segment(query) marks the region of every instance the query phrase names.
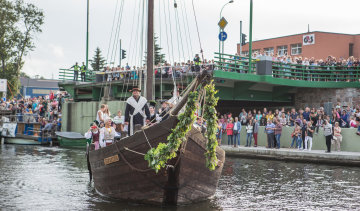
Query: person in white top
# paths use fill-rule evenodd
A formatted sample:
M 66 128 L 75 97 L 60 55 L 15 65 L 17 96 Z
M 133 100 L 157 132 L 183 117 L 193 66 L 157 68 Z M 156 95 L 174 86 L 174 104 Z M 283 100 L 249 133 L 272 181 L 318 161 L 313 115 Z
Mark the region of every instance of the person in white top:
M 111 125 L 112 120 L 109 118 L 106 119 L 105 120 L 105 127 L 101 128 L 100 131 L 100 136 L 99 141 L 101 148 L 105 147 L 112 144 L 114 142 L 115 134 L 115 128 L 111 126 Z
M 247 135 L 246 143 L 245 147 L 250 147 L 251 145 L 252 140 L 253 128 L 252 119 L 250 119 L 249 122 L 246 127 Z M 249 140 L 250 138 L 250 142 Z
M 100 125 L 101 122 L 104 122 L 104 114 L 103 116 L 106 106 L 107 105 L 103 104 L 100 106 L 100 110 L 97 111 L 96 117 L 97 125 Z
M 105 104 L 105 110 L 103 112 L 103 118 L 104 120 L 108 118 L 110 118 L 111 115 L 109 110 L 108 105 Z

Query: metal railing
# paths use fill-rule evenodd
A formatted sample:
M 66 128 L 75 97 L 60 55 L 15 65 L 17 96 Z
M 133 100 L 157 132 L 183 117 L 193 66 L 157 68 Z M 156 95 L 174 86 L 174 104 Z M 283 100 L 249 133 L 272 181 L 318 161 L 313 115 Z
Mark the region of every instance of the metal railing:
M 274 78 L 281 78 L 294 80 L 315 81 L 340 82 L 358 82 L 360 78 L 360 67 L 336 66 L 301 65 L 299 64 L 289 64 L 278 62 L 272 62 L 272 73 Z
M 215 58 L 218 59 L 216 62 L 217 63 L 216 68 L 223 71 L 229 72 L 246 73 L 250 73 L 255 74 L 256 72 L 256 59 L 252 59 L 251 69 L 250 67 L 249 69 L 249 58 L 236 55 L 226 54 L 220 54 L 215 52 Z
M 81 71 L 78 71 L 78 75 L 77 80 L 74 80 L 74 74 L 75 76 L 74 70 L 68 69 L 60 69 L 59 72 L 59 80 L 66 81 L 81 81 Z M 95 80 L 95 76 L 94 71 L 89 70 L 85 72 L 85 82 L 93 82 Z

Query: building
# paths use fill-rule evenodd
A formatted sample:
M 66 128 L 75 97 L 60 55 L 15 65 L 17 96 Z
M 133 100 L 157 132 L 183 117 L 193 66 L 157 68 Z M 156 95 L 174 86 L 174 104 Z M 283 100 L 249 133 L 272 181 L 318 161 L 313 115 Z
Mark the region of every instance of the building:
M 269 55 L 272 53 L 280 55 L 300 56 L 309 58 L 313 57 L 316 59 L 325 59 L 330 55 L 339 58 L 341 57 L 346 59 L 351 56 L 358 58 L 360 57 L 360 34 L 354 35 L 337 33 L 314 31 L 315 32 L 304 33 L 273 38 L 255 41 L 253 42 L 252 46 L 253 52 L 258 51 L 262 51 Z M 242 48 L 242 55 L 248 55 L 249 47 L 249 43 L 246 43 Z M 240 43 L 237 46 L 237 52 L 240 53 Z
M 55 93 L 60 90 L 59 89 L 58 82 L 60 82 L 59 80 L 41 79 L 34 79 L 22 77 L 20 79 L 21 86 L 20 91 L 20 97 L 30 98 L 42 96 L 49 95 L 51 91 Z

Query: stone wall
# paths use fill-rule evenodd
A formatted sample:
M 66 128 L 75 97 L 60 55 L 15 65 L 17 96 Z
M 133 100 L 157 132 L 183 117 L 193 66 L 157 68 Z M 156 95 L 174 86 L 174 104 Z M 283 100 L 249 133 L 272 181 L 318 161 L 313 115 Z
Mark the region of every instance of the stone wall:
M 354 107 L 352 106 L 360 105 L 360 89 L 358 88 L 331 89 L 329 88 L 298 88 L 295 97 L 295 108 L 303 108 L 307 106 L 316 108 L 324 105 L 329 102 L 331 102 L 334 108 L 339 102 L 341 106 L 349 106 Z

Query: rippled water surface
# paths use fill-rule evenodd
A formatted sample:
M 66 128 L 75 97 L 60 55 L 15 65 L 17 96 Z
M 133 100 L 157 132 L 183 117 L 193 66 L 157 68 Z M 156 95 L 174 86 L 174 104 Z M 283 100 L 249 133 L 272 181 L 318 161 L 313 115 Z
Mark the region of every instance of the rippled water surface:
M 190 206 L 174 208 L 175 207 L 161 208 L 165 210 L 285 210 L 360 210 L 360 168 L 283 162 L 234 158 L 227 158 L 216 195 L 208 201 Z M 0 210 L 159 210 L 161 207 L 146 206 L 121 202 L 101 196 L 94 190 L 93 185 L 89 182 L 85 156 L 82 150 L 67 149 L 32 146 L 0 145 Z

